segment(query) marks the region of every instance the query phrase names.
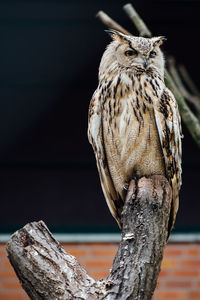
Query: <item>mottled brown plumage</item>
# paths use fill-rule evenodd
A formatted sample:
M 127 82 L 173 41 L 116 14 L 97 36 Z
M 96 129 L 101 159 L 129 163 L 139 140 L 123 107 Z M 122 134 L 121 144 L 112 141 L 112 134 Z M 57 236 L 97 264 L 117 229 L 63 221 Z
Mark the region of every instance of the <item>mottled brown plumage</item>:
M 170 231 L 174 224 L 178 206 L 179 191 L 181 183 L 181 132 L 180 119 L 176 102 L 174 96 L 166 87 L 164 81 L 164 62 L 163 55 L 159 47 L 163 41 L 163 37 L 157 37 L 149 39 L 140 37 L 127 36 L 115 31 L 110 31 L 113 40 L 104 52 L 99 69 L 99 84 L 92 98 L 89 109 L 89 117 L 88 136 L 94 150 L 103 191 L 110 210 L 120 226 L 120 219 L 126 192 L 123 187 L 134 177 L 149 176 L 154 174 L 166 176 L 172 186 L 173 198 L 170 226 Z

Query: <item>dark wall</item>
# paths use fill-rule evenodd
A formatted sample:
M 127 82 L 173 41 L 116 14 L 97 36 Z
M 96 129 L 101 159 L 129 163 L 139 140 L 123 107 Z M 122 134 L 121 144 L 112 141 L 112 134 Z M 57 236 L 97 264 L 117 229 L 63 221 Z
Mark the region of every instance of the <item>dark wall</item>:
M 102 9 L 136 35 L 136 31 L 121 8 L 126 2 L 122 1 L 25 1 L 0 1 L 0 135 L 1 139 L 0 156 L 0 191 L 1 207 L 0 230 L 10 230 L 33 220 L 43 219 L 48 225 L 54 226 L 55 230 L 117 230 L 117 226 L 109 212 L 101 190 L 92 149 L 87 140 L 87 111 L 91 96 L 97 85 L 98 64 L 105 47 L 109 42 L 109 38 L 104 32 L 104 26 L 94 17 L 98 10 Z M 198 85 L 199 56 L 200 46 L 198 42 L 200 21 L 199 17 L 200 2 L 184 1 L 134 1 L 136 8 L 155 35 L 165 35 L 168 39 L 164 49 L 166 53 L 173 54 L 179 62 L 183 62 Z M 197 227 L 200 225 L 199 214 L 200 209 L 198 187 L 200 168 L 199 151 L 185 128 L 183 127 L 185 138 L 183 144 L 183 185 L 176 229 Z

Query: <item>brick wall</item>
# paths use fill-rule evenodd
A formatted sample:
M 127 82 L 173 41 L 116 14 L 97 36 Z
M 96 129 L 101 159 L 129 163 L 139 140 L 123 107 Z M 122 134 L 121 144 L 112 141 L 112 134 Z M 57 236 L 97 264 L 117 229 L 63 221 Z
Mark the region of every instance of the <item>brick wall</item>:
M 159 277 L 158 284 L 153 300 L 189 300 L 200 299 L 200 243 L 169 243 L 166 248 L 162 265 L 162 269 Z M 117 243 L 67 243 L 62 245 L 72 255 L 76 256 L 81 265 L 85 267 L 90 275 L 97 279 L 99 278 L 106 277 L 111 267 L 112 261 L 117 249 Z M 14 272 L 11 267 L 6 256 L 5 244 L 0 244 L 0 300 L 27 300 L 29 299 L 23 291 L 20 286 Z

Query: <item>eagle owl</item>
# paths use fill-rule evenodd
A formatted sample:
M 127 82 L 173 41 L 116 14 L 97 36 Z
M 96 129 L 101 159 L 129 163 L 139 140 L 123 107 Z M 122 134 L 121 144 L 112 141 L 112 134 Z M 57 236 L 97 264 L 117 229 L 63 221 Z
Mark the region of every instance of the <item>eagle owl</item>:
M 169 231 L 173 228 L 178 207 L 179 197 L 179 191 L 181 184 L 181 131 L 180 118 L 175 98 L 171 92 L 166 87 L 164 81 L 164 58 L 159 46 L 164 42 L 164 37 L 145 38 L 125 35 L 115 30 L 109 30 L 112 40 L 103 54 L 99 69 L 99 84 L 91 100 L 89 108 L 89 118 L 88 133 L 89 141 L 92 145 L 96 158 L 101 184 L 109 209 L 121 228 L 120 218 L 126 194 L 124 187 L 134 177 L 138 178 L 143 176 L 160 175 L 166 176 L 172 188 L 173 197 L 170 220 Z

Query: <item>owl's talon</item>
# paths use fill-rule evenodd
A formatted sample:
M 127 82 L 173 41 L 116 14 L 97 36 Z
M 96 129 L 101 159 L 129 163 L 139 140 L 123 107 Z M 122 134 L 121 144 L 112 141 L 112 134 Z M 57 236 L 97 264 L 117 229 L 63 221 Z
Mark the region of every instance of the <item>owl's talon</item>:
M 138 181 L 138 180 L 137 176 L 133 176 L 133 180 L 135 181 L 136 184 Z
M 123 186 L 123 190 L 128 191 L 129 184 L 128 183 Z

